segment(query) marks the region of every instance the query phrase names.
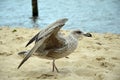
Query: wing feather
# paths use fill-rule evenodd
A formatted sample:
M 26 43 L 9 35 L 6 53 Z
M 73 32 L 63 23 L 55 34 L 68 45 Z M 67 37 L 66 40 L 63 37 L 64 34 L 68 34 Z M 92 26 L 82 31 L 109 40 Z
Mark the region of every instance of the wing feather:
M 58 30 L 54 31 L 54 34 L 56 34 L 59 30 L 66 22 L 67 21 L 69 20 L 66 18 L 62 18 L 64 19 L 60 19 L 49 25 L 44 29 L 42 30 L 38 33 L 31 39 L 30 40 L 27 44 L 26 47 L 32 43 L 33 41 L 37 41 L 36 42 L 42 38 L 44 36 L 48 34 L 52 31 L 53 31 L 53 29 L 57 28 L 55 27 L 60 27 Z
M 19 69 L 26 60 L 39 48 L 50 35 L 46 35 L 46 36 L 42 38 L 42 39 L 37 42 L 36 43 L 35 45 L 29 52 L 22 61 L 19 65 L 18 68 Z
M 25 48 L 26 47 L 34 41 L 36 40 L 39 34 L 38 32 L 31 40 L 30 38 L 30 41 L 26 44 Z

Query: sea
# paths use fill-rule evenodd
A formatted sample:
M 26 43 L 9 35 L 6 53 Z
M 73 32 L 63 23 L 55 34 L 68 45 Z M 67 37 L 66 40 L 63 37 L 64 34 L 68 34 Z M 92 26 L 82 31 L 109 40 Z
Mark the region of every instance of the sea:
M 45 27 L 51 23 L 59 19 L 64 18 L 68 18 L 68 23 L 67 21 L 66 25 L 62 28 L 66 30 L 79 29 L 86 32 L 90 32 L 107 33 L 113 33 L 120 34 L 120 0 L 38 0 L 38 3 L 39 17 L 38 17 L 35 22 L 32 17 L 32 0 L 0 0 L 0 27 L 6 26 L 11 27 L 21 27 L 32 28 L 36 27 L 40 28 L 40 29 Z

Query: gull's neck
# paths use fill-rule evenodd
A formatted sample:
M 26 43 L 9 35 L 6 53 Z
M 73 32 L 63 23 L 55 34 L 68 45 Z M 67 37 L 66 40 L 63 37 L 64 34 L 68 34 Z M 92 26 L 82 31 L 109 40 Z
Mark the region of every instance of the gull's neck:
M 77 40 L 79 40 L 79 36 L 78 36 L 71 32 L 69 35 L 69 37 L 73 38 Z

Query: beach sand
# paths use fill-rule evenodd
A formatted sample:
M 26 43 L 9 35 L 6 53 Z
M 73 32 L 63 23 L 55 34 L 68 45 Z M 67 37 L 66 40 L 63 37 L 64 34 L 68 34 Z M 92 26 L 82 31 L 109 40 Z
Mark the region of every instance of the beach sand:
M 60 73 L 50 71 L 52 70 L 52 61 L 44 59 L 41 59 L 35 56 L 30 57 L 23 65 L 20 69 L 17 69 L 18 65 L 19 65 L 23 58 L 16 54 L 18 53 L 18 52 L 31 49 L 34 45 L 34 43 L 27 47 L 28 48 L 24 47 L 31 38 L 38 32 L 39 32 L 39 29 L 35 28 L 37 29 L 30 28 L 32 29 L 22 28 L 17 28 L 1 27 L 0 30 L 0 80 L 44 80 L 42 79 L 51 80 L 55 80 L 53 79 L 60 80 L 120 80 L 120 34 L 115 34 L 107 33 L 103 34 L 97 33 L 92 33 L 93 37 L 83 37 L 83 39 L 79 41 L 79 44 L 77 48 L 73 53 L 68 56 L 70 58 L 63 58 L 56 60 L 56 64 L 60 71 Z M 70 31 L 62 31 L 62 32 L 66 33 Z

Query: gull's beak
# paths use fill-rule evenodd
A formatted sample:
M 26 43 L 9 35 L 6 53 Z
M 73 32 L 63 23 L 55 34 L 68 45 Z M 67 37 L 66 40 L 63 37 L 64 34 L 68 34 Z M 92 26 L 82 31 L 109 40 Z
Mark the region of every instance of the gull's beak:
M 84 33 L 86 34 L 82 34 L 87 37 L 92 37 L 92 34 L 90 33 Z

